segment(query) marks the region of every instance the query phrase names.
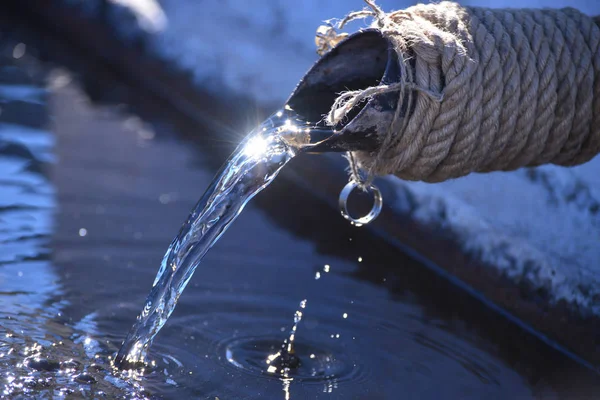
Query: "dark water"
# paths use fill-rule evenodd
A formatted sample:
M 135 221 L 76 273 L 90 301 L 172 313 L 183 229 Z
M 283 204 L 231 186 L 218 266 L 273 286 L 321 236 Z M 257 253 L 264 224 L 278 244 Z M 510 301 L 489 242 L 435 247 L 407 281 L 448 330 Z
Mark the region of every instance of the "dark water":
M 199 148 L 182 141 L 167 128 L 155 131 L 137 118 L 90 105 L 66 76 L 55 76 L 47 97 L 35 82 L 23 78 L 24 86 L 19 91 L 0 82 L 0 294 L 0 396 L 7 398 L 82 398 L 315 399 L 591 399 L 600 387 L 596 376 L 490 310 L 364 228 L 352 228 L 328 203 L 314 196 L 309 187 L 294 179 L 294 166 L 311 160 L 307 155 L 294 160 L 268 190 L 259 195 L 204 260 L 203 272 L 193 277 L 171 318 L 157 337 L 149 356 L 153 362 L 143 371 L 117 372 L 109 364 L 142 304 L 170 240 L 214 174 L 214 151 L 221 144 L 208 142 Z M 295 353 L 301 364 L 285 380 L 267 372 L 266 356 L 277 351 L 290 332 L 299 303 L 308 300 L 295 335 Z M 226 140 L 232 142 L 241 139 L 230 133 Z M 0 77 L 9 75 L 5 61 Z

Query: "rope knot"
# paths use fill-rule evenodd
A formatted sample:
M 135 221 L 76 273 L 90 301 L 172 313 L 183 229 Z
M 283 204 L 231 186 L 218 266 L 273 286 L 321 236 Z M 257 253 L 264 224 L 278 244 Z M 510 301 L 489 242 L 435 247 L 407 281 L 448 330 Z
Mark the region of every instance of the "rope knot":
M 380 146 L 375 153 L 355 152 L 349 158 L 353 179 L 360 181 L 358 170 L 364 170 L 369 181 L 373 176 L 393 173 L 404 179 L 436 182 L 465 175 L 475 171 L 507 170 L 550 162 L 562 165 L 573 165 L 585 162 L 600 152 L 600 29 L 595 20 L 571 8 L 559 10 L 501 9 L 466 7 L 447 1 L 434 4 L 422 4 L 387 14 L 371 0 L 365 0 L 367 9 L 347 15 L 337 26 L 337 30 L 357 18 L 373 18 L 372 26 L 388 38 L 398 55 L 401 80 L 396 83 L 375 86 L 339 94 L 326 118 L 328 124 L 335 125 L 343 121 L 349 111 L 360 103 L 380 94 L 394 92 L 398 94 L 399 104 L 386 132 L 380 132 Z M 401 109 L 410 110 L 402 116 Z

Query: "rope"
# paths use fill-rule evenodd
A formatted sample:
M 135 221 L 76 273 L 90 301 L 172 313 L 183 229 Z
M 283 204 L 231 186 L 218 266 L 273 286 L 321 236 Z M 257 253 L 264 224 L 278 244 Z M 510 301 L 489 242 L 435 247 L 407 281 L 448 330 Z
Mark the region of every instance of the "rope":
M 451 2 L 414 6 L 407 9 L 386 14 L 371 0 L 365 0 L 370 9 L 350 15 L 338 24 L 339 29 L 352 19 L 374 17 L 373 26 L 391 41 L 398 55 L 402 80 L 395 84 L 370 87 L 363 90 L 343 93 L 337 98 L 326 120 L 332 126 L 342 120 L 353 106 L 373 96 L 388 92 L 398 92 L 399 104 L 387 132 L 382 135 L 379 150 L 373 153 L 354 152 L 350 158 L 353 171 L 362 168 L 369 176 L 395 174 L 403 179 L 436 182 L 458 177 L 474 172 L 509 170 L 548 163 L 568 166 L 585 163 L 600 151 L 600 17 L 591 18 L 572 8 L 556 10 L 514 9 L 493 9 L 461 6 Z M 406 117 L 401 115 L 403 101 L 409 103 Z M 352 172 L 355 180 L 360 181 L 357 172 Z

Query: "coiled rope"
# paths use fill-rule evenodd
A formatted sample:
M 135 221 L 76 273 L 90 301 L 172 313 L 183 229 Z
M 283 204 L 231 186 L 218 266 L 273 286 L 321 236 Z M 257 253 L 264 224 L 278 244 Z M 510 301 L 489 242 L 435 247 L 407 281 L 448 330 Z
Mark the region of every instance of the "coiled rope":
M 369 176 L 394 174 L 404 179 L 437 182 L 477 172 L 508 170 L 548 163 L 570 166 L 586 162 L 600 152 L 600 27 L 595 20 L 574 9 L 493 9 L 461 6 L 452 2 L 414 6 L 404 10 L 385 13 L 371 0 L 365 0 L 370 9 L 349 15 L 339 26 L 353 19 L 370 16 L 374 18 L 373 26 L 392 42 L 398 55 L 402 80 L 395 84 L 370 87 L 364 90 L 341 93 L 327 117 L 327 122 L 332 125 L 338 123 L 354 105 L 371 97 L 386 92 L 398 92 L 399 106 L 388 131 L 381 138 L 381 145 L 376 152 L 354 152 L 351 157 Z M 409 103 L 408 112 L 404 118 L 400 111 L 405 100 Z

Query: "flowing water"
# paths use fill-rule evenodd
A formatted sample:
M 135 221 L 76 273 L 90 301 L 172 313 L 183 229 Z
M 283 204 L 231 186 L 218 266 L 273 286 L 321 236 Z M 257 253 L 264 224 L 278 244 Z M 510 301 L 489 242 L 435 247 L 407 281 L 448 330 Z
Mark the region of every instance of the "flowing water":
M 155 277 L 156 268 L 179 225 L 198 199 L 199 189 L 211 185 L 216 169 L 232 149 L 210 138 L 197 145 L 182 140 L 182 132 L 160 123 L 154 130 L 138 118 L 91 104 L 67 76 L 58 73 L 51 81 L 49 95 L 37 81 L 21 80 L 21 71 L 0 57 L 0 330 L 0 398 L 13 399 L 249 399 L 562 399 L 593 399 L 600 388 L 597 376 L 494 312 L 368 228 L 354 228 L 341 217 L 330 199 L 315 195 L 314 187 L 331 184 L 337 192 L 345 182 L 332 182 L 321 157 L 298 154 L 263 193 L 258 194 L 202 262 L 202 272 L 190 280 L 171 317 L 146 356 L 144 367 L 121 371 L 111 364 Z M 269 180 L 298 145 L 287 139 L 273 142 L 272 165 L 252 176 L 263 177 L 246 187 L 249 196 Z M 238 160 L 248 166 L 258 161 L 250 150 Z M 187 276 L 178 265 L 181 276 L 165 270 L 161 278 Z M 242 138 L 226 131 L 227 141 L 238 143 Z M 97 82 L 102 88 L 117 87 L 116 81 Z M 177 299 L 176 285 L 166 299 Z M 199 256 L 195 246 L 186 261 Z M 198 136 L 198 126 L 190 124 L 189 131 Z M 297 172 L 310 167 L 304 177 Z
M 150 293 L 141 312 L 121 348 L 115 360 L 118 366 L 143 362 L 153 339 L 174 310 L 178 300 L 203 257 L 241 212 L 248 201 L 272 182 L 281 170 L 298 152 L 303 151 L 301 146 L 310 144 L 310 134 L 315 128 L 308 128 L 309 124 L 301 120 L 290 109 L 277 112 L 246 137 L 222 168 L 192 211 L 166 252 Z

